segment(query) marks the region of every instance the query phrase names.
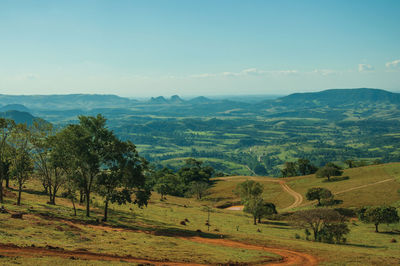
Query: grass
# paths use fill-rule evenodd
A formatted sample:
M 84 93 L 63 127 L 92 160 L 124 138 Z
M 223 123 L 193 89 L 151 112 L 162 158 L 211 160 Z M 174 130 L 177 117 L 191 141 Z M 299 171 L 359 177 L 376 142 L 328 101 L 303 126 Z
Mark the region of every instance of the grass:
M 110 204 L 109 220 L 104 227 L 88 224 L 102 217 L 102 199 L 93 197 L 93 209 L 91 218 L 85 218 L 83 206 L 79 206 L 78 217 L 72 217 L 71 205 L 67 199 L 57 198 L 57 206 L 46 205 L 47 197 L 39 193 L 41 184 L 33 180 L 26 187 L 31 191 L 22 195 L 22 206 L 15 206 L 15 197 L 9 195 L 4 206 L 12 212 L 26 212 L 24 219 L 10 219 L 10 214 L 0 214 L 0 243 L 11 243 L 23 246 L 35 245 L 39 247 L 52 246 L 72 250 L 80 249 L 100 253 L 126 255 L 142 258 L 183 262 L 196 262 L 210 264 L 234 262 L 255 262 L 261 259 L 276 259 L 277 255 L 262 251 L 192 242 L 191 238 L 199 235 L 206 238 L 224 238 L 267 246 L 287 248 L 305 252 L 318 257 L 321 265 L 368 265 L 372 264 L 395 265 L 400 259 L 399 247 L 400 238 L 400 225 L 381 225 L 379 230 L 384 233 L 374 233 L 374 226 L 356 221 L 349 224 L 351 231 L 347 238 L 347 245 L 337 245 L 307 241 L 302 229 L 293 226 L 287 221 L 269 221 L 253 226 L 251 217 L 243 212 L 212 208 L 210 214 L 210 232 L 205 224 L 208 217 L 207 206 L 215 206 L 230 201 L 234 202 L 239 200 L 232 191 L 237 184 L 249 177 L 236 177 L 226 180 L 216 181 L 207 198 L 201 201 L 190 198 L 182 198 L 167 196 L 167 201 L 161 201 L 155 192 L 147 208 L 140 209 L 132 205 L 124 205 Z M 374 202 L 384 202 L 386 198 L 393 197 L 388 203 L 395 204 L 399 201 L 397 197 L 391 196 L 379 191 L 381 185 L 383 190 L 390 190 L 399 181 L 400 164 L 387 164 L 346 170 L 345 175 L 351 176 L 349 180 L 327 183 L 312 176 L 291 178 L 285 179 L 291 188 L 302 193 L 309 187 L 319 185 L 327 185 L 333 192 L 392 177 L 396 178 L 397 182 L 377 185 L 378 193 L 372 194 L 375 186 L 368 187 L 367 191 L 355 190 L 337 196 L 345 206 L 364 204 L 371 195 L 377 197 Z M 0 264 L 8 264 L 21 263 L 25 265 L 50 264 L 62 263 L 68 265 L 88 265 L 91 261 L 65 259 L 52 257 L 32 258 L 19 257 L 15 258 L 1 257 Z M 261 181 L 265 187 L 264 199 L 277 203 L 280 208 L 290 205 L 293 200 L 289 194 L 283 192 L 278 183 L 269 182 L 260 177 L 256 181 Z M 190 220 L 184 225 L 179 224 L 185 219 Z M 398 243 L 390 243 L 393 238 L 397 239 Z M 296 234 L 300 235 L 300 239 L 295 238 Z

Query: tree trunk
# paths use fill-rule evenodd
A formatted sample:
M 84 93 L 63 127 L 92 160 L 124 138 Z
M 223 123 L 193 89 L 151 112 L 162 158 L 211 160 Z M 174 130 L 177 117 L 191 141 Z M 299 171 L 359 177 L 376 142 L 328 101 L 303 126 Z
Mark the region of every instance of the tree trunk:
M 86 195 L 86 216 L 89 217 L 90 217 L 90 192 L 87 191 L 85 197 Z
M 6 181 L 6 188 L 10 188 L 9 185 L 9 181 L 10 179 L 8 175 L 5 179 Z
M 74 216 L 76 216 L 76 208 L 75 204 L 74 199 L 75 198 L 71 197 L 71 201 L 73 206 L 74 212 Z
M 84 201 L 84 194 L 82 190 L 80 190 L 80 198 L 79 202 L 81 205 Z
M 318 237 L 318 228 L 314 229 L 313 230 L 314 236 L 314 240 L 317 241 Z
M 321 206 L 320 199 L 319 197 L 318 200 L 318 206 Z
M 375 232 L 379 232 L 378 229 L 378 225 L 380 224 L 375 224 Z
M 108 199 L 106 199 L 105 202 L 104 210 L 104 214 L 103 221 L 107 221 L 108 215 Z
M 20 205 L 21 203 L 21 198 L 22 188 L 22 184 L 19 184 L 19 188 L 18 195 L 17 205 Z
M 4 180 L 0 179 L 0 203 L 3 203 L 3 181 Z
M 258 223 L 261 223 L 261 217 L 262 216 L 258 217 Z
M 254 216 L 254 225 L 257 225 L 257 217 Z

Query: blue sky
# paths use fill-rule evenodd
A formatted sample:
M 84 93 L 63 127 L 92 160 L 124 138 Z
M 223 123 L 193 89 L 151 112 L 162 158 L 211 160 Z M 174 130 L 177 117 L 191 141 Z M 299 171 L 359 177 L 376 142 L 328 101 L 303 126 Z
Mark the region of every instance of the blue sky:
M 117 1 L 28 1 L 0 0 L 0 94 L 109 93 L 134 97 L 163 95 L 264 94 L 282 94 L 305 91 L 317 91 L 330 88 L 374 87 L 400 92 L 400 1 L 339 1 L 288 1 L 284 0 L 268 1 L 203 0 Z

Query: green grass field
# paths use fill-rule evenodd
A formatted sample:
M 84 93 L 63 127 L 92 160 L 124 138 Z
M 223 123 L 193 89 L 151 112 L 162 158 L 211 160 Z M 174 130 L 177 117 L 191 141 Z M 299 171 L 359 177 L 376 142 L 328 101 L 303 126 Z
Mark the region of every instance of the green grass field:
M 293 226 L 287 221 L 266 221 L 255 226 L 250 216 L 240 211 L 232 211 L 216 208 L 216 206 L 239 203 L 239 198 L 232 192 L 238 183 L 252 177 L 242 176 L 216 180 L 207 197 L 201 201 L 190 198 L 182 198 L 167 196 L 167 200 L 160 202 L 158 194 L 154 194 L 147 208 L 140 209 L 132 205 L 111 205 L 108 222 L 104 224 L 93 222 L 102 217 L 102 202 L 98 197 L 94 197 L 92 217 L 85 218 L 83 206 L 79 206 L 77 217 L 72 216 L 72 206 L 68 200 L 58 197 L 56 207 L 46 204 L 48 196 L 41 194 L 39 182 L 31 181 L 22 196 L 22 206 L 16 206 L 14 191 L 8 191 L 4 207 L 11 212 L 25 212 L 23 219 L 11 219 L 9 214 L 0 214 L 0 244 L 12 244 L 24 247 L 43 247 L 45 251 L 55 247 L 66 251 L 100 254 L 117 255 L 124 258 L 112 261 L 113 264 L 126 264 L 127 256 L 152 261 L 156 264 L 172 262 L 210 264 L 239 263 L 262 264 L 281 258 L 269 250 L 261 250 L 243 246 L 232 246 L 222 245 L 223 241 L 237 241 L 248 244 L 296 251 L 316 257 L 319 265 L 397 265 L 400 261 L 400 225 L 380 225 L 381 233 L 375 233 L 373 225 L 362 223 L 356 220 L 349 224 L 351 231 L 347 238 L 347 244 L 338 245 L 307 241 L 302 229 Z M 338 206 L 353 207 L 368 205 L 390 204 L 400 207 L 400 195 L 396 192 L 400 186 L 400 163 L 372 166 L 346 170 L 344 174 L 351 179 L 329 183 L 311 176 L 283 179 L 289 187 L 303 195 L 309 187 L 322 186 L 338 192 L 392 178 L 396 180 L 349 191 L 336 196 L 344 202 Z M 43 256 L 4 253 L 0 245 L 0 264 L 6 265 L 19 264 L 29 265 L 50 264 L 76 265 L 107 264 L 106 260 L 101 260 L 42 255 Z M 282 189 L 280 184 L 258 177 L 265 187 L 264 198 L 277 204 L 279 210 L 292 204 L 294 198 Z M 208 218 L 208 209 L 210 209 L 210 225 L 209 232 L 205 222 Z M 396 239 L 398 243 L 391 243 L 391 239 Z M 187 219 L 186 226 L 180 223 Z M 308 205 L 301 208 L 314 208 Z M 301 239 L 294 238 L 297 233 Z

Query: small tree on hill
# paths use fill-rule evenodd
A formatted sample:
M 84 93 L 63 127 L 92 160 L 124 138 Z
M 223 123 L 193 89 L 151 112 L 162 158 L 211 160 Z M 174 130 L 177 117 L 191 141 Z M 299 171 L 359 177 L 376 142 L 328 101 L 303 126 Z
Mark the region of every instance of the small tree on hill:
M 186 164 L 183 167 L 179 169 L 177 174 L 185 187 L 183 192 L 187 192 L 190 188 L 192 182 L 202 182 L 209 183 L 214 171 L 213 167 L 209 166 L 204 166 L 202 162 L 192 158 L 190 158 L 185 161 Z
M 261 219 L 262 217 L 266 217 L 270 216 L 274 214 L 277 214 L 276 206 L 272 203 L 268 202 L 263 202 L 262 209 L 258 217 L 258 223 L 261 223 Z
M 379 224 L 384 223 L 388 224 L 393 223 L 397 223 L 400 219 L 397 211 L 395 207 L 387 206 L 382 206 L 380 207 L 376 207 L 362 208 L 359 212 L 359 216 L 360 220 L 366 223 L 371 223 L 375 225 L 375 232 L 379 232 L 378 228 Z
M 319 178 L 327 178 L 328 181 L 330 181 L 330 177 L 337 176 L 341 176 L 343 172 L 340 167 L 332 163 L 327 163 L 324 167 L 320 168 L 316 173 L 316 176 Z
M 311 200 L 310 201 L 314 200 L 318 200 L 318 206 L 322 205 L 321 204 L 321 199 L 328 199 L 332 197 L 333 196 L 330 190 L 324 188 L 318 187 L 314 188 L 311 188 L 307 191 L 306 196 L 307 200 Z
M 318 169 L 315 165 L 311 164 L 309 160 L 307 159 L 300 158 L 297 162 L 297 167 L 299 174 L 303 176 L 305 175 L 314 174 Z
M 318 241 L 322 240 L 320 235 L 323 231 L 327 225 L 335 224 L 339 224 L 344 222 L 344 217 L 336 211 L 332 209 L 318 208 L 319 209 L 314 209 L 299 211 L 292 215 L 293 222 L 302 227 L 306 229 L 311 229 L 313 233 L 314 240 Z
M 191 195 L 195 195 L 197 199 L 201 200 L 203 196 L 206 195 L 207 191 L 209 187 L 209 184 L 205 182 L 193 182 L 190 184 L 189 193 Z
M 8 141 L 13 128 L 15 127 L 15 122 L 12 120 L 7 119 L 3 118 L 0 118 L 0 203 L 3 203 L 3 180 L 7 179 L 6 175 L 8 174 L 9 167 L 9 163 L 8 159 L 9 155 L 9 148 Z
M 253 215 L 254 221 L 254 225 L 258 224 L 256 219 L 263 215 L 263 211 L 264 209 L 263 205 L 264 203 L 262 197 L 263 190 L 263 186 L 259 183 L 252 180 L 248 180 L 244 182 L 237 185 L 236 189 L 236 193 L 241 197 L 241 201 L 244 205 L 244 211 Z
M 297 174 L 297 166 L 295 162 L 285 162 L 282 170 L 281 171 L 282 177 L 287 177 L 296 176 Z
M 17 205 L 20 205 L 21 201 L 22 188 L 25 183 L 30 177 L 30 176 L 33 171 L 33 162 L 30 156 L 30 148 L 28 140 L 30 133 L 25 124 L 18 124 L 13 130 L 10 139 L 11 147 L 10 166 L 10 170 L 14 179 L 17 181 L 18 187 L 18 194 Z

